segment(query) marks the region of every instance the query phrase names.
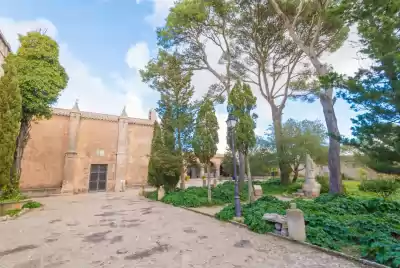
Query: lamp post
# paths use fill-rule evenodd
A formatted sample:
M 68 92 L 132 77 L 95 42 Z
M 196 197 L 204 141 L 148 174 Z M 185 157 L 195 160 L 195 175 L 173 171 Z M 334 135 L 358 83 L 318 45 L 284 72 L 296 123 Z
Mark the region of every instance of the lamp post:
M 229 132 L 230 130 L 231 136 L 231 144 L 233 160 L 233 177 L 235 185 L 234 191 L 235 211 L 235 216 L 237 217 L 241 217 L 240 197 L 239 194 L 239 187 L 236 169 L 236 164 L 235 145 L 235 141 L 234 143 L 235 137 L 234 128 L 235 128 L 237 121 L 236 117 L 232 114 L 229 114 L 228 117 L 227 121 L 226 121 Z

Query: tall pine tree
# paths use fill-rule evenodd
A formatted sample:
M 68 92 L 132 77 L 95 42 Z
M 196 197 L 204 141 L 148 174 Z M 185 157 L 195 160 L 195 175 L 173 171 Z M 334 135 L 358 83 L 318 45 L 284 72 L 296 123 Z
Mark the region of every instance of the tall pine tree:
M 6 59 L 5 64 L 3 64 L 4 74 L 0 79 L 0 158 L 0 188 L 2 191 L 3 198 L 9 198 L 16 194 L 18 187 L 18 180 L 16 180 L 13 168 L 13 161 L 16 144 L 16 139 L 18 135 L 21 116 L 22 100 L 17 78 L 17 71 L 14 64 L 15 57 L 11 53 Z
M 370 167 L 380 172 L 400 174 L 400 44 L 400 0 L 364 0 L 354 1 L 346 0 L 342 6 L 350 23 L 356 23 L 360 37 L 360 42 L 362 46 L 361 52 L 375 63 L 369 70 L 360 70 L 355 77 L 349 79 L 346 85 L 348 90 L 341 95 L 351 104 L 353 109 L 361 113 L 353 121 L 353 134 L 356 138 L 351 142 L 368 158 L 367 163 Z
M 182 60 L 175 54 L 171 54 L 165 51 L 161 50 L 158 54 L 157 58 L 152 60 L 146 65 L 145 69 L 140 71 L 143 81 L 149 84 L 151 88 L 159 92 L 161 96 L 158 106 L 157 111 L 162 120 L 162 128 L 164 140 L 164 145 L 171 154 L 171 161 L 175 157 L 180 159 L 181 188 L 184 188 L 186 167 L 192 159 L 192 146 L 191 141 L 193 133 L 194 111 L 194 105 L 192 99 L 194 93 L 194 89 L 191 84 L 192 71 L 184 68 Z M 174 166 L 176 164 L 170 163 Z

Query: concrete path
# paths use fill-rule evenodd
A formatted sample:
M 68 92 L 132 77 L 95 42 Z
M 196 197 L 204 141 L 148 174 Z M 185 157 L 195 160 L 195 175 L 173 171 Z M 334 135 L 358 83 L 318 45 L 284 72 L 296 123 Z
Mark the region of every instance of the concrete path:
M 0 268 L 67 268 L 110 267 L 159 268 L 214 267 L 235 268 L 244 267 L 248 268 L 275 267 L 316 267 L 361 267 L 360 265 L 281 239 L 262 235 L 185 210 L 134 196 L 134 192 L 130 191 L 123 193 L 102 193 L 44 198 L 40 200 L 45 205 L 44 209 L 30 212 L 13 221 L 0 222 Z

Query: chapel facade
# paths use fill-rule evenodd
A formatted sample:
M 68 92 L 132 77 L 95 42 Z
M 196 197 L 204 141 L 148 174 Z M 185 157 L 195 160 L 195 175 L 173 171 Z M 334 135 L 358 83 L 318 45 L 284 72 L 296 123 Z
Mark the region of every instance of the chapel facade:
M 64 193 L 80 193 L 94 191 L 120 191 L 124 187 L 132 187 L 146 184 L 149 158 L 153 133 L 153 126 L 156 119 L 156 111 L 150 110 L 148 118 L 143 119 L 128 117 L 124 109 L 120 116 L 86 112 L 80 111 L 77 102 L 72 109 L 64 109 L 54 108 L 52 118 L 48 120 L 41 120 L 32 123 L 29 140 L 24 152 L 22 163 L 22 171 L 20 181 L 20 187 L 23 192 L 47 189 L 53 189 L 57 192 Z

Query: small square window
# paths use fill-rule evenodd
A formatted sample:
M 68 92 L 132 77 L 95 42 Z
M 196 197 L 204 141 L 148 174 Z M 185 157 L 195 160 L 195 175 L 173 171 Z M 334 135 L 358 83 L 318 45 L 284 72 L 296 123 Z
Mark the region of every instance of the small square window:
M 102 156 L 100 157 L 104 156 L 104 150 L 102 149 L 97 149 L 96 151 L 96 155 L 98 156 Z

